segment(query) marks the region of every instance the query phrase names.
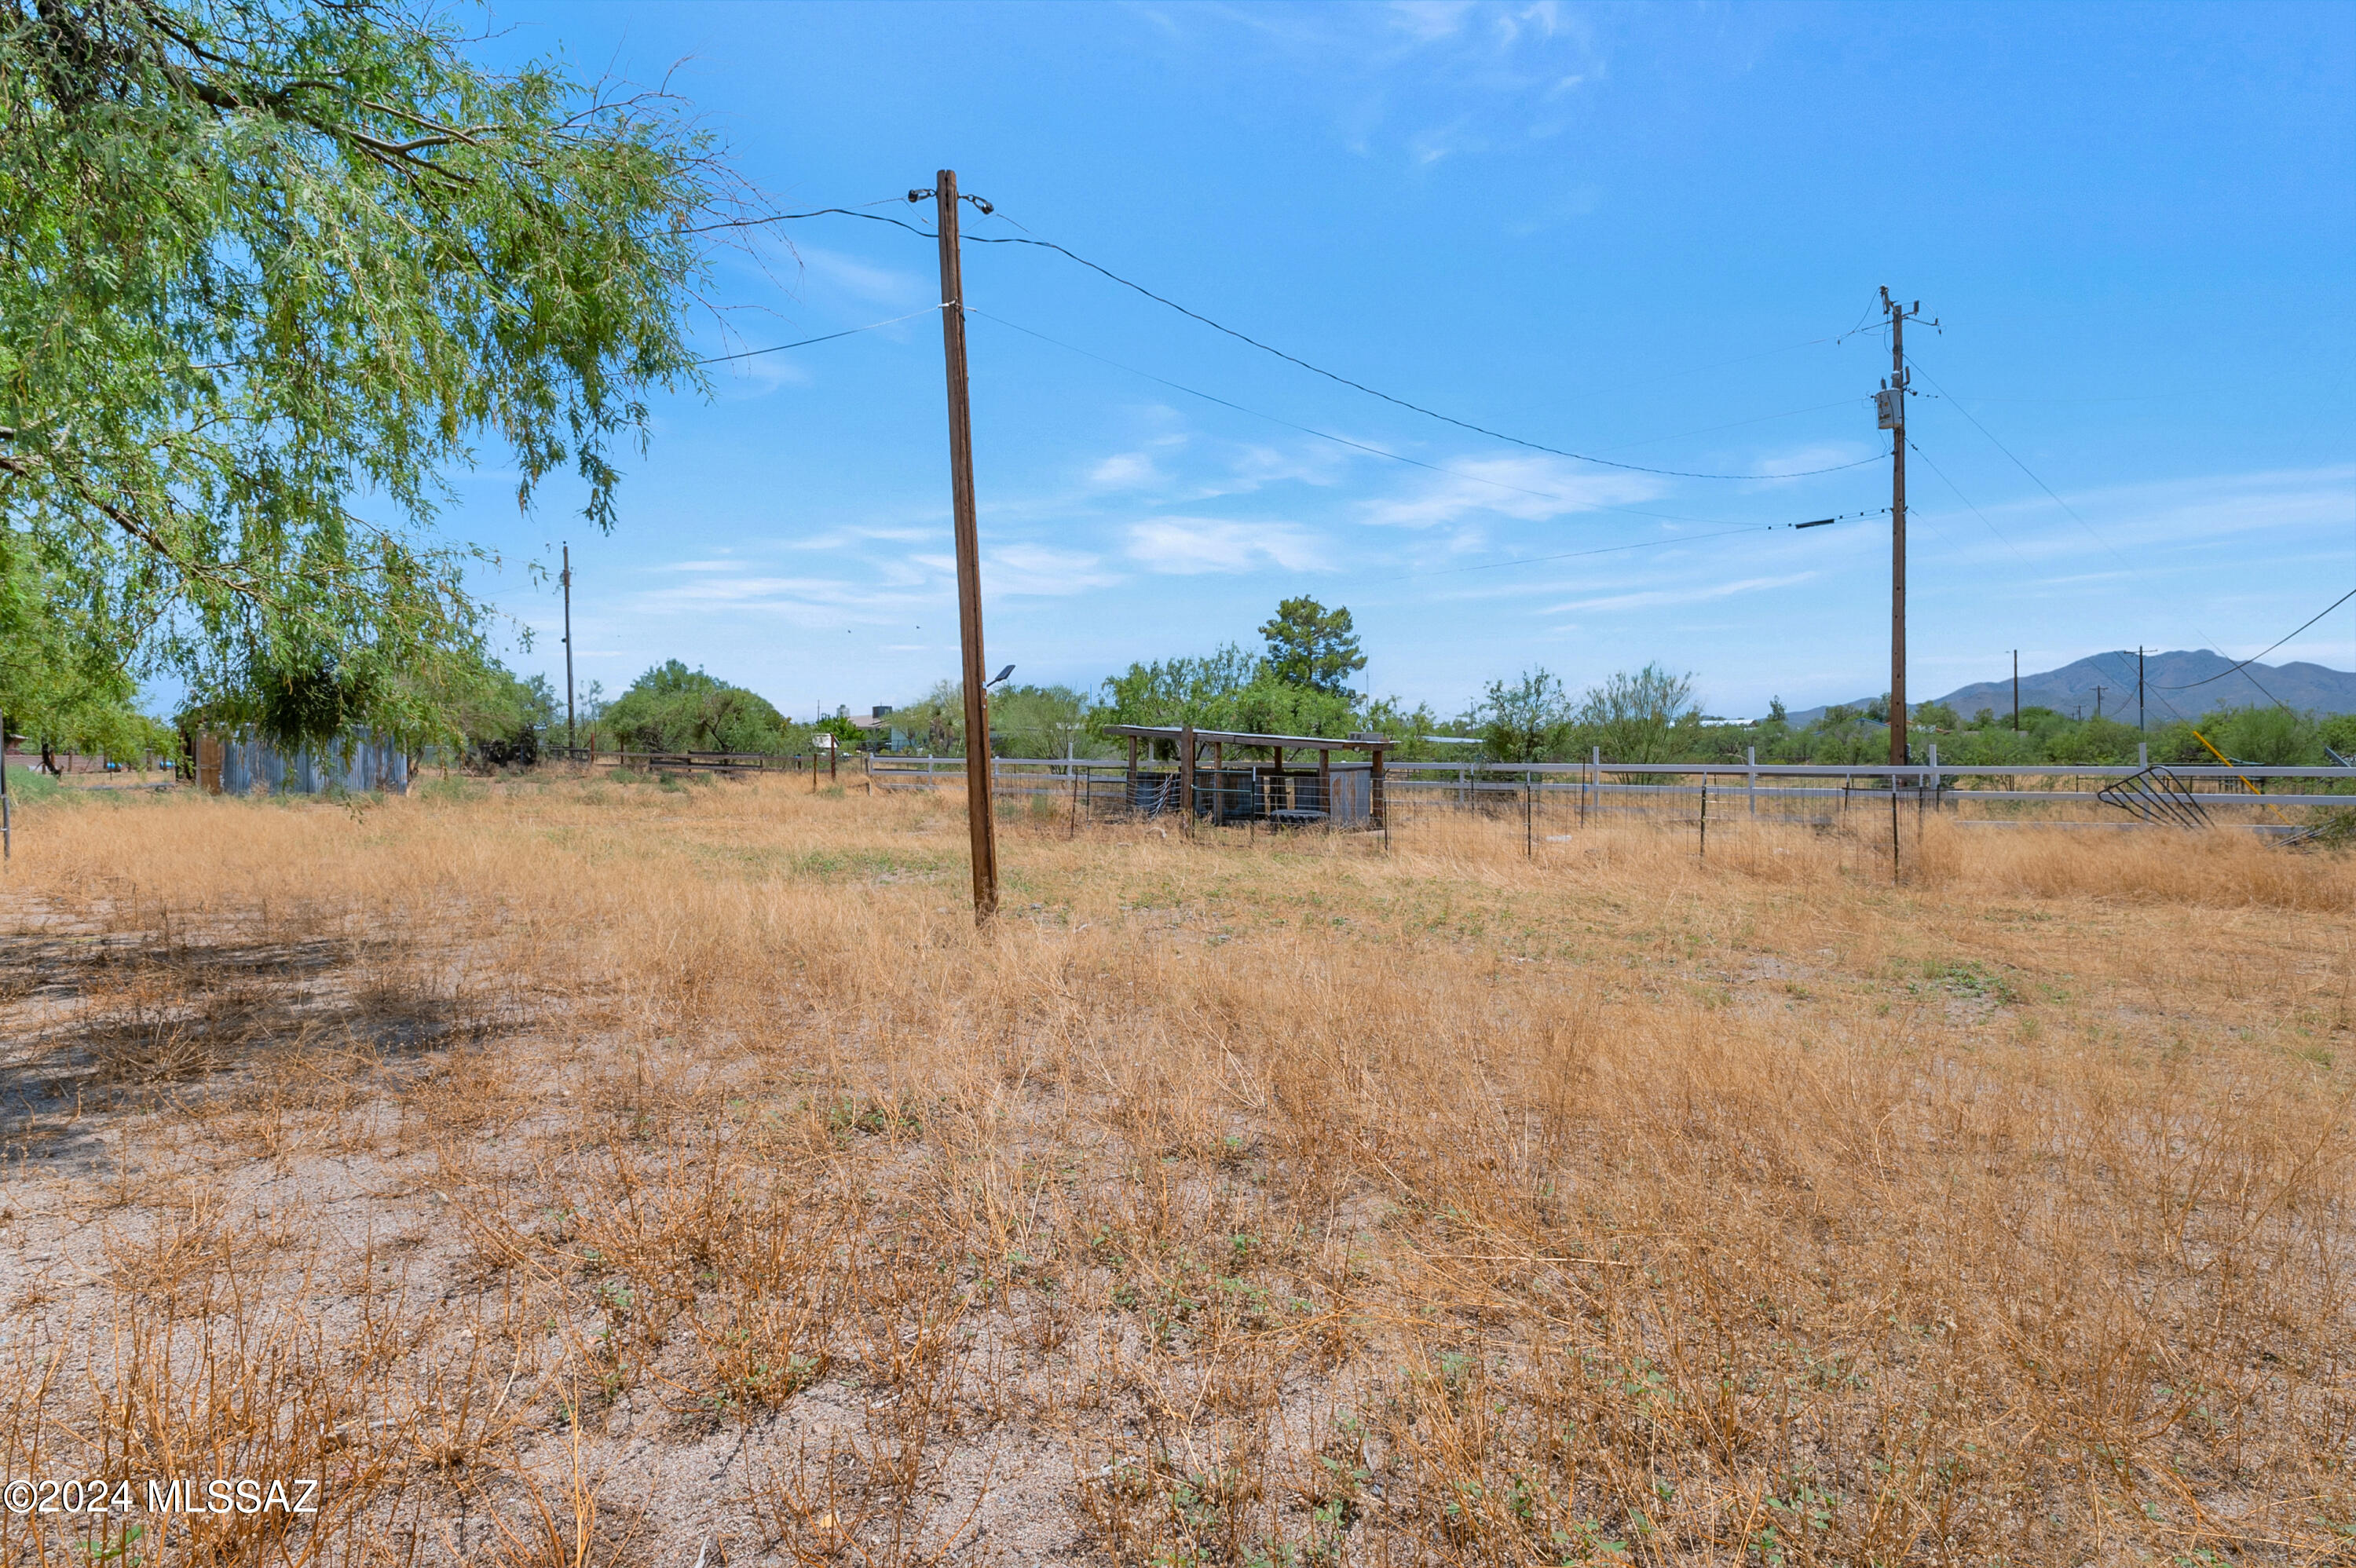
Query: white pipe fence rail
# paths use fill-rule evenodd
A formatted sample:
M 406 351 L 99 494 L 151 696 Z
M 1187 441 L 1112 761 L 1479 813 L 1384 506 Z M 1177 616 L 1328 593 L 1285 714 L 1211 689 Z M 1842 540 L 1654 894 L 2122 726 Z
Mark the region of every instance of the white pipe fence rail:
M 1971 803 L 2019 802 L 2051 805 L 2098 805 L 2101 787 L 2142 771 L 2138 766 L 2049 763 L 1993 765 L 1943 763 L 1934 757 L 1920 764 L 1781 764 L 1743 762 L 1615 763 L 1596 758 L 1571 763 L 1487 761 L 1387 762 L 1383 783 L 1389 805 L 1401 806 L 1517 801 L 1529 795 L 1552 801 L 1580 798 L 1592 809 L 1614 798 L 1630 805 L 1710 795 L 1720 804 L 1756 807 L 1900 793 L 1903 798 L 1948 807 Z M 2356 770 L 2327 767 L 2171 767 L 2206 807 L 2356 805 Z M 1122 760 L 1000 758 L 993 761 L 993 784 L 1010 794 L 1061 794 L 1126 778 L 1127 765 Z M 877 789 L 924 788 L 963 776 L 963 758 L 885 754 L 865 756 L 866 776 Z M 2278 787 L 2303 780 L 2335 786 L 2324 791 Z

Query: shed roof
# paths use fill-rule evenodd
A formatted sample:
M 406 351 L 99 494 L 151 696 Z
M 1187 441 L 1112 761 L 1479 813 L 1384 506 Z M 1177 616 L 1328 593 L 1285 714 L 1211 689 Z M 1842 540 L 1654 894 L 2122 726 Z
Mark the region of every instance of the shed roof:
M 1197 729 L 1190 731 L 1197 741 L 1297 749 L 1381 751 L 1398 743 L 1387 734 L 1364 733 L 1341 738 L 1235 732 Z M 1183 726 L 1108 725 L 1104 728 L 1107 734 L 1156 741 L 1181 741 L 1190 732 Z

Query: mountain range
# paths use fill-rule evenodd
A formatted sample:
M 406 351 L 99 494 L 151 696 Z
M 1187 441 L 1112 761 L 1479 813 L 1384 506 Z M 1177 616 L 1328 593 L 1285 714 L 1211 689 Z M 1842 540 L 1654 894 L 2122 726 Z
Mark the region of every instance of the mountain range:
M 2330 713 L 2356 712 L 2356 674 L 2303 661 L 2274 666 L 2254 663 L 2236 669 L 2234 661 L 2205 649 L 2147 653 L 2143 659 L 2147 720 L 2153 724 L 2197 717 L 2220 706 L 2240 707 L 2276 700 L 2294 709 Z M 2022 708 L 2043 707 L 2072 717 L 2090 717 L 2097 712 L 2131 723 L 2136 717 L 2136 653 L 2123 650 L 2094 655 L 2052 670 L 2020 675 L 2019 701 Z M 2012 679 L 1975 682 L 1932 699 L 1945 704 L 1967 721 L 1982 708 L 2008 719 L 2014 699 Z M 1794 728 L 1815 722 L 1827 710 L 1824 706 L 1788 714 Z M 1879 699 L 1879 692 L 1843 704 L 1857 710 Z

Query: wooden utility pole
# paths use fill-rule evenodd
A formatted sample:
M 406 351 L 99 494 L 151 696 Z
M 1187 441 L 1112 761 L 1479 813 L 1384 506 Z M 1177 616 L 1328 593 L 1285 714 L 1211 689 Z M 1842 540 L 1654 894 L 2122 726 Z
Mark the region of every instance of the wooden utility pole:
M 567 752 L 575 746 L 573 654 L 570 618 L 570 597 L 571 577 L 569 562 L 569 542 L 563 546 L 562 567 L 561 578 L 563 592 L 564 632 L 563 638 L 567 676 Z
M 968 368 L 963 316 L 957 183 L 953 169 L 938 170 L 935 190 L 945 353 L 966 738 L 969 818 L 974 906 L 977 923 L 985 923 L 995 914 L 998 894 L 991 794 L 991 743 L 988 726 L 975 494 L 973 477 Z
M 1885 285 L 1879 293 L 1891 327 L 1892 368 L 1886 421 L 1893 433 L 1891 625 L 1891 671 L 1889 699 L 1890 760 L 1892 766 L 1904 766 L 1909 761 L 1905 679 L 1906 650 L 1905 609 L 1905 473 L 1906 440 L 1904 400 L 1907 375 L 1902 348 L 1902 325 L 1909 312 L 1891 298 Z
M 2139 644 L 2137 651 L 2137 702 L 2139 732 L 2144 731 L 2146 725 L 2145 649 Z
M 2019 730 L 2019 656 L 2017 647 L 2013 652 L 2012 697 L 2012 729 L 2017 734 Z

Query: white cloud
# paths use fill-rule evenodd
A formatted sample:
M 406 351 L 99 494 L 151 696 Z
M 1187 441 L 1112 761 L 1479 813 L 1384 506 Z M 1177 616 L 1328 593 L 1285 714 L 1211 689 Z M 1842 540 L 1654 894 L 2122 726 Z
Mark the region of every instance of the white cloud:
M 1292 524 L 1225 521 L 1193 517 L 1167 517 L 1130 527 L 1129 555 L 1152 570 L 1165 574 L 1239 573 L 1269 567 L 1290 571 L 1317 571 L 1328 564 L 1321 541 L 1307 530 Z
M 1485 151 L 1486 142 L 1472 130 L 1472 115 L 1462 115 L 1445 124 L 1428 127 L 1408 139 L 1409 164 L 1416 168 L 1426 168 L 1455 154 Z
M 935 283 L 915 272 L 876 266 L 839 252 L 801 244 L 797 250 L 807 272 L 826 286 L 874 304 L 912 308 L 939 298 Z
M 1151 457 L 1144 453 L 1131 452 L 1116 454 L 1103 459 L 1089 473 L 1089 482 L 1096 486 L 1111 489 L 1133 488 L 1162 483 L 1164 476 Z
M 1802 583 L 1816 577 L 1815 571 L 1758 578 L 1705 586 L 1645 591 L 1569 601 L 1546 608 L 1540 613 L 1549 614 L 1599 611 L 1622 611 L 1713 601 Z
M 1659 480 L 1644 475 L 1583 471 L 1566 460 L 1536 454 L 1457 461 L 1447 471 L 1413 481 L 1407 494 L 1366 504 L 1362 520 L 1375 525 L 1419 528 L 1455 523 L 1473 515 L 1491 514 L 1523 521 L 1541 521 L 1570 514 L 1629 505 L 1655 497 L 1666 488 Z
M 1855 442 L 1815 443 L 1754 461 L 1749 465 L 1751 472 L 1762 480 L 1779 480 L 1818 470 L 1856 464 L 1874 454 Z
M 1392 25 L 1416 43 L 1430 43 L 1459 35 L 1476 8 L 1471 0 L 1396 0 L 1387 8 Z
M 983 587 L 991 595 L 1063 596 L 1116 584 L 1124 580 L 1118 574 L 1098 570 L 1098 556 L 1034 544 L 1012 544 L 989 551 L 984 563 Z
M 816 378 L 809 367 L 787 355 L 775 354 L 734 360 L 719 368 L 716 382 L 724 393 L 738 397 L 760 397 L 787 386 L 798 387 L 812 384 Z

